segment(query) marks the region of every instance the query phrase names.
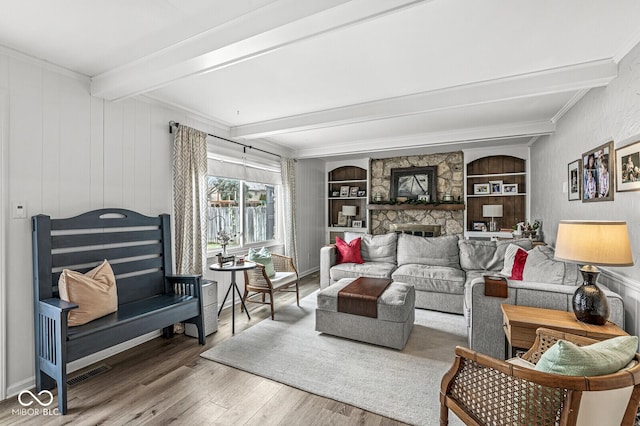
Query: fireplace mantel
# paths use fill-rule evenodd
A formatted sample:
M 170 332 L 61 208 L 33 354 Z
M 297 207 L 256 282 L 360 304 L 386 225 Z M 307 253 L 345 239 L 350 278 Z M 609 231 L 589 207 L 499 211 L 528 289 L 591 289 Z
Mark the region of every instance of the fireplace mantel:
M 440 204 L 372 204 L 367 204 L 367 209 L 370 210 L 435 210 L 452 211 L 463 210 L 465 209 L 465 205 L 461 203 L 442 203 Z

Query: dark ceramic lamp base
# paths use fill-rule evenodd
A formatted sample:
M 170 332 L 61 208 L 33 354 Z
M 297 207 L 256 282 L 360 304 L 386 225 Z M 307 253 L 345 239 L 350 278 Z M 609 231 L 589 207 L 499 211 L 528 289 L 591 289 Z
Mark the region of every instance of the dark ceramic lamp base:
M 573 298 L 573 308 L 575 316 L 579 321 L 591 324 L 600 325 L 604 325 L 607 321 L 609 317 L 609 306 L 606 296 L 602 290 L 595 284 L 600 271 L 594 266 L 590 265 L 586 265 L 581 268 L 584 282 L 575 292 Z

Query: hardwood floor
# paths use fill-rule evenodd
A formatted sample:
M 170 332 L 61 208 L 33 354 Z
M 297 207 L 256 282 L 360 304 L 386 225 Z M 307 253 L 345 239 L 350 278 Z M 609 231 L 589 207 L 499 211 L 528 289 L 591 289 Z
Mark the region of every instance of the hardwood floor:
M 19 415 L 11 411 L 22 409 L 15 396 L 0 403 L 0 425 L 61 425 L 65 424 L 84 425 L 163 424 L 201 425 L 403 425 L 398 422 L 336 401 L 318 396 L 201 358 L 198 354 L 231 337 L 231 310 L 225 309 L 220 317 L 218 331 L 208 337 L 206 346 L 197 345 L 197 339 L 178 334 L 170 339 L 157 338 L 98 363 L 108 365 L 111 369 L 76 385 L 69 386 L 68 414 L 64 416 Z M 271 321 L 269 306 L 250 304 L 249 309 L 252 317 L 250 321 L 236 308 L 236 334 L 263 320 Z M 314 274 L 301 280 L 300 297 L 305 297 L 319 288 L 319 277 Z M 295 303 L 295 293 L 281 293 L 276 296 L 276 322 L 278 306 Z M 95 365 L 69 375 L 74 377 L 95 367 Z

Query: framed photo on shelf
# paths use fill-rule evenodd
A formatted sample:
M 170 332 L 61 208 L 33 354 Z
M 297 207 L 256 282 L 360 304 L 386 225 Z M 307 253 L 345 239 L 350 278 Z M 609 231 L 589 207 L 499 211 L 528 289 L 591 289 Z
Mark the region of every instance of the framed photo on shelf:
M 491 193 L 489 183 L 483 183 L 479 184 L 474 184 L 474 195 L 488 195 Z
M 491 181 L 489 182 L 490 186 L 490 193 L 493 194 L 502 194 L 503 192 L 503 182 L 502 180 L 498 181 L 497 180 L 495 181 Z
M 349 196 L 352 197 L 357 197 L 357 196 L 359 189 L 360 188 L 353 186 L 355 187 L 350 187 L 350 189 Z
M 637 141 L 615 150 L 616 176 L 616 192 L 631 191 L 640 191 L 640 141 Z
M 612 175 L 615 174 L 615 168 L 612 167 L 613 161 L 613 141 L 610 141 L 592 150 L 582 154 L 582 165 L 583 171 L 582 184 L 583 191 L 582 198 L 582 202 L 613 201 L 614 192 L 612 187 L 613 181 Z
M 365 197 L 366 195 L 366 190 L 358 190 L 357 193 L 357 197 Z
M 337 223 L 339 227 L 342 226 L 346 226 L 347 222 L 347 217 L 343 215 L 344 214 L 340 211 L 339 210 L 338 215 Z
M 331 190 L 330 193 L 330 197 L 338 197 L 340 196 L 340 192 L 337 190 Z
M 353 220 L 352 223 L 352 227 L 357 228 L 362 228 L 363 222 L 362 220 Z
M 571 201 L 580 200 L 582 193 L 582 160 L 578 159 L 568 164 L 568 200 Z
M 502 187 L 502 193 L 505 194 L 517 194 L 518 192 L 518 184 L 503 184 Z
M 482 221 L 472 221 L 472 230 L 475 231 L 482 231 L 487 229 L 487 225 L 486 222 Z
M 348 197 L 349 195 L 349 191 L 350 187 L 348 186 L 341 186 L 340 193 L 340 197 Z

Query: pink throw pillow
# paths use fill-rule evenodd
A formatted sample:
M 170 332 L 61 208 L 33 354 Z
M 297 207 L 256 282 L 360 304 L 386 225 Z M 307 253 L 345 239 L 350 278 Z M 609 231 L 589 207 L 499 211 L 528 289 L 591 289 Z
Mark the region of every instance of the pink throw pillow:
M 515 280 L 523 280 L 523 273 L 527 257 L 528 257 L 528 252 L 524 250 L 517 250 L 514 261 L 513 265 L 512 272 L 510 279 Z
M 360 253 L 361 238 L 357 238 L 353 240 L 348 243 L 343 240 L 339 237 L 336 237 L 337 259 L 337 264 L 346 263 L 355 263 L 360 264 L 364 263 Z

